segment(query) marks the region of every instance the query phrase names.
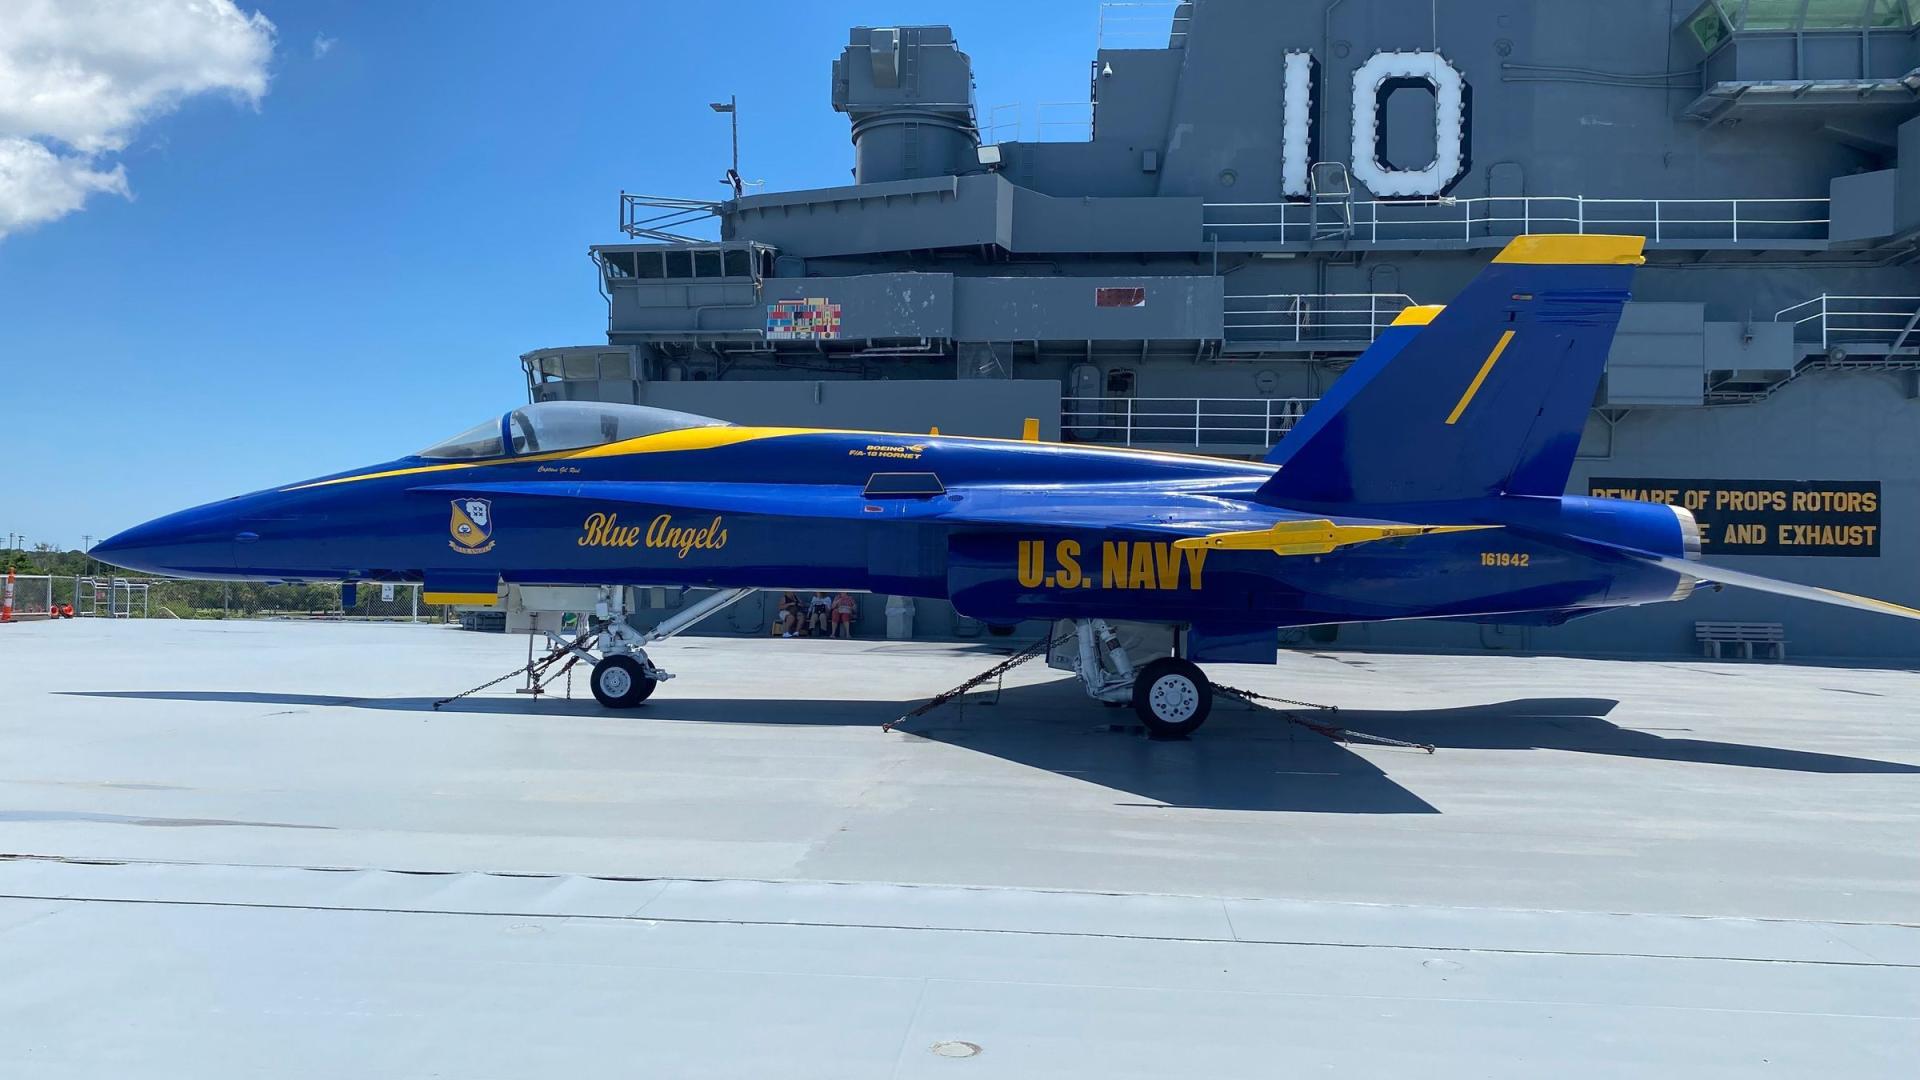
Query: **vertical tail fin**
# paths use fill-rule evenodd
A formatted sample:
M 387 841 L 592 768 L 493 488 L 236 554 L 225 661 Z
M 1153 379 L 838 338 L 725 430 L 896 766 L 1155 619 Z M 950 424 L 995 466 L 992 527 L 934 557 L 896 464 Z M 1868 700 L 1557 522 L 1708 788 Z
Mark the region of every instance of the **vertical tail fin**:
M 1269 456 L 1281 469 L 1260 489 L 1263 499 L 1314 503 L 1384 503 L 1462 499 L 1501 494 L 1562 495 L 1636 266 L 1642 263 L 1643 237 L 1539 235 L 1518 237 L 1461 293 L 1426 324 L 1390 327 Z

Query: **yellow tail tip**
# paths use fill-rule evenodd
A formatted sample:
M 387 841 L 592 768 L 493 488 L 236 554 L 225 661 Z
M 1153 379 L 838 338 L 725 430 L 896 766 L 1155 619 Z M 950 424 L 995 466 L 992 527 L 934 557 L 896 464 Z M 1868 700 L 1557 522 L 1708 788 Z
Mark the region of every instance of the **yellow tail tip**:
M 1591 265 L 1595 264 L 1640 265 L 1644 263 L 1643 251 L 1646 240 L 1644 236 L 1553 234 L 1535 234 L 1516 237 L 1493 259 L 1495 263 L 1548 265 Z

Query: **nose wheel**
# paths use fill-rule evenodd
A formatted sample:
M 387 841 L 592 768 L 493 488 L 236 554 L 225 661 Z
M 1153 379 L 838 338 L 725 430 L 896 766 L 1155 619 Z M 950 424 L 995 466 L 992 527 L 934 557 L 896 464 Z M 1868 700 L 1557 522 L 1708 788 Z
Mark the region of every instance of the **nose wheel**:
M 1205 721 L 1210 711 L 1213 693 L 1212 685 L 1203 672 L 1194 663 L 1179 657 L 1163 657 L 1146 664 L 1133 682 L 1132 705 L 1151 737 L 1166 739 L 1183 738 L 1197 730 Z
M 593 695 L 602 706 L 612 709 L 632 708 L 650 697 L 659 681 L 646 673 L 646 665 L 634 656 L 626 654 L 614 654 L 603 657 L 595 663 L 589 681 Z

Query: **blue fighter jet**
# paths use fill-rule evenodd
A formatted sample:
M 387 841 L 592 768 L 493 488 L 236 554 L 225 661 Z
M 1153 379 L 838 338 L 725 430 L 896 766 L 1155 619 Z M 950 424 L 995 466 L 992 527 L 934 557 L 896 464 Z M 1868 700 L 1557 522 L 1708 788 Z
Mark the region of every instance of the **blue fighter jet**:
M 1274 663 L 1278 627 L 1432 617 L 1551 625 L 1614 608 L 1683 599 L 1700 583 L 1721 583 L 1918 619 L 1920 610 L 1703 565 L 1699 527 L 1685 507 L 1565 495 L 1570 469 L 1644 242 L 1642 237 L 1528 236 L 1513 241 L 1449 306 L 1407 310 L 1262 463 L 1171 453 L 997 439 L 744 426 L 648 407 L 552 401 L 516 409 L 412 456 L 193 508 L 135 527 L 100 544 L 94 554 L 128 569 L 196 578 L 422 583 L 429 603 L 493 603 L 499 584 L 603 586 L 589 629 L 565 647 L 593 663 L 592 691 L 609 708 L 638 705 L 666 675 L 644 647 L 757 590 L 802 587 L 948 599 L 960 613 L 1001 628 L 1028 619 L 1054 620 L 1078 638 L 1075 669 L 1094 698 L 1131 704 L 1154 735 L 1184 736 L 1206 720 L 1213 692 L 1200 662 Z M 713 587 L 718 591 L 646 635 L 631 628 L 618 599 L 640 585 Z M 1129 656 L 1114 625 L 1141 623 L 1175 628 L 1168 656 Z

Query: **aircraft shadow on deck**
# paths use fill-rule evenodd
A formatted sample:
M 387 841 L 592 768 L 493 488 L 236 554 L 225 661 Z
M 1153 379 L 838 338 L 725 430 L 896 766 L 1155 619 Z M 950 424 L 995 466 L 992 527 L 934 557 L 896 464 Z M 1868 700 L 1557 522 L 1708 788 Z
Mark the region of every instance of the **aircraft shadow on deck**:
M 678 696 L 671 686 L 631 713 L 607 711 L 590 699 L 474 697 L 449 702 L 440 713 L 631 719 L 634 723 L 671 722 L 873 727 L 876 737 L 917 738 L 964 748 L 1135 796 L 1146 804 L 1180 808 L 1351 814 L 1438 813 L 1437 809 L 1384 771 L 1425 755 L 1417 749 L 1343 745 L 1274 715 L 1219 698 L 1207 726 L 1193 739 L 1159 743 L 1143 737 L 1131 709 L 1103 707 L 1087 698 L 1072 679 L 980 691 L 908 722 L 892 735 L 881 735 L 878 726 L 919 705 L 924 699 L 897 701 L 810 697 L 799 691 L 792 699 Z M 1607 756 L 1822 774 L 1915 774 L 1920 766 L 1858 757 L 1663 735 L 1619 726 L 1606 719 L 1619 702 L 1603 698 L 1526 698 L 1458 708 L 1405 710 L 1342 710 L 1334 721 L 1353 730 L 1449 750 L 1554 750 Z M 435 698 L 189 691 L 73 692 L 75 696 L 160 701 L 227 702 L 282 706 L 288 713 L 321 706 L 432 713 Z

